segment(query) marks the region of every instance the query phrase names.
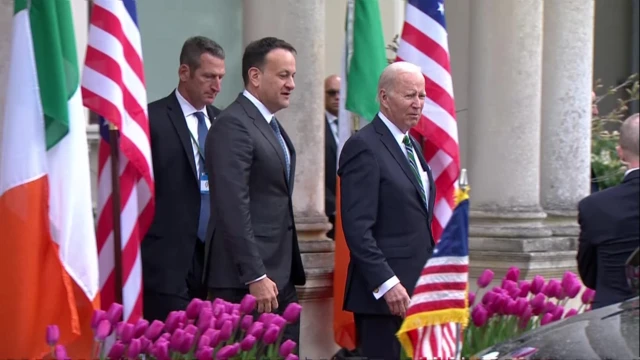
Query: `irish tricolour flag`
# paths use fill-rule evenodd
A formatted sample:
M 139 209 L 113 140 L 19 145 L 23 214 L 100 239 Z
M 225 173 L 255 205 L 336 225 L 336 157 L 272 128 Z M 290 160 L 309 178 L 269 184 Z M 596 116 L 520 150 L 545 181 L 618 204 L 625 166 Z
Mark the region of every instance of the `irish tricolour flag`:
M 90 317 L 98 294 L 98 265 L 91 200 L 88 149 L 85 129 L 86 124 L 79 87 L 80 76 L 69 0 L 15 0 L 12 41 L 5 97 L 0 119 L 0 290 L 0 358 L 38 358 L 49 350 L 45 342 L 46 325 L 59 324 L 61 336 L 60 342 L 68 346 L 69 356 L 88 358 L 91 341 Z

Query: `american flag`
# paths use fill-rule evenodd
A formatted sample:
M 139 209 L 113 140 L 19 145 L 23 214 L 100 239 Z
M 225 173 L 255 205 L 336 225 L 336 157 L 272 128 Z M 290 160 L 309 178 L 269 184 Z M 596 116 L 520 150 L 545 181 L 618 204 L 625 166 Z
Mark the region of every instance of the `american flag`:
M 421 67 L 425 78 L 426 98 L 421 120 L 412 131 L 417 138 L 423 139 L 424 155 L 432 170 L 436 187 L 436 196 L 434 208 L 433 235 L 436 243 L 440 240 L 443 230 L 450 218 L 454 207 L 454 198 L 455 184 L 460 172 L 460 162 L 457 125 L 448 47 L 448 40 L 444 12 L 444 2 L 437 0 L 409 0 L 407 5 L 404 25 L 397 53 L 397 61 L 406 61 Z
M 405 21 L 399 44 L 396 61 L 406 61 L 421 67 L 425 80 L 426 99 L 421 119 L 411 133 L 423 141 L 423 152 L 434 176 L 436 192 L 432 230 L 436 246 L 433 256 L 426 265 L 416 286 L 404 324 L 399 333 L 400 339 L 414 358 L 452 358 L 459 355 L 460 322 L 466 324 L 468 313 L 466 297 L 468 277 L 468 245 L 466 235 L 449 236 L 449 232 L 459 230 L 456 224 L 449 224 L 455 209 L 456 182 L 460 173 L 460 162 L 457 126 L 444 7 L 444 0 L 409 0 L 406 7 Z M 441 314 L 456 315 L 448 319 Z
M 98 165 L 97 244 L 99 255 L 99 263 L 101 302 L 103 308 L 109 307 L 115 300 L 114 231 L 113 224 L 111 166 L 111 149 L 109 141 L 109 122 L 117 127 L 119 139 L 119 165 L 121 232 L 123 320 L 132 322 L 142 317 L 142 277 L 140 243 L 151 223 L 154 213 L 154 186 L 145 83 L 140 32 L 138 27 L 135 0 L 93 0 L 86 56 L 82 82 L 83 105 L 100 116 L 100 128 L 101 140 L 99 146 Z
M 442 235 L 441 241 L 435 246 L 434 253 L 425 266 L 417 283 L 407 311 L 407 315 L 398 334 L 400 340 L 408 354 L 415 359 L 458 359 L 462 347 L 461 330 L 468 322 L 469 313 L 467 296 L 468 290 L 468 219 L 469 205 L 467 190 L 457 190 L 458 203 Z

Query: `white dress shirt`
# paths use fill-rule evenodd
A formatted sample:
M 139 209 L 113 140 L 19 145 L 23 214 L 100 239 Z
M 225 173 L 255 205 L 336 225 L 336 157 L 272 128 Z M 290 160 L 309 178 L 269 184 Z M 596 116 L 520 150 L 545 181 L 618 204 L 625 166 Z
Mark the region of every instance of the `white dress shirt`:
M 631 168 L 627 170 L 626 171 L 624 175 L 625 178 L 629 173 L 630 173 L 634 171 L 636 171 L 640 169 L 640 168 Z
M 377 114 L 390 131 L 404 155 L 408 156 L 403 140 L 409 133 L 404 133 L 383 114 L 380 112 Z M 373 294 L 376 299 L 380 299 L 382 297 L 392 288 L 400 282 L 398 278 L 395 275 L 383 283 Z M 421 174 L 421 178 L 425 193 L 427 204 L 429 200 L 429 183 L 428 176 L 424 170 L 417 156 L 417 150 L 413 150 L 416 155 L 416 164 L 418 168 L 418 172 Z
M 265 120 L 266 120 L 269 125 L 274 117 L 274 114 L 269 111 L 256 97 L 246 90 L 244 90 L 243 95 L 251 101 L 257 108 Z M 247 282 L 246 285 L 259 281 L 266 278 L 266 274 L 265 274 L 252 281 Z M 290 152 L 288 148 L 287 149 L 288 154 L 290 158 Z
M 176 88 L 175 93 L 186 121 L 188 129 L 192 135 L 191 140 L 197 174 L 201 173 L 199 158 L 200 158 L 200 153 L 198 149 L 198 120 L 194 113 L 200 111 L 204 114 L 205 122 L 208 130 L 210 128 L 211 124 L 206 108 L 206 106 L 199 110 L 194 108 L 180 93 Z
M 338 118 L 334 115 L 325 110 L 325 115 L 333 134 L 336 144 L 340 141 L 337 140 L 339 139 L 338 134 L 338 122 L 337 124 Z

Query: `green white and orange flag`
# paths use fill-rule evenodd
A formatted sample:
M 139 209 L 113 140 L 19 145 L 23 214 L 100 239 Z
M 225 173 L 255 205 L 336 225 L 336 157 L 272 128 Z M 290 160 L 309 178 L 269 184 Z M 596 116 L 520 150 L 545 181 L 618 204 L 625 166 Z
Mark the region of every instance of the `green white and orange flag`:
M 65 345 L 71 358 L 89 358 L 93 335 L 90 326 L 90 318 L 98 303 L 98 266 L 90 187 L 90 176 L 85 118 L 80 91 L 80 76 L 74 34 L 70 0 L 15 0 L 8 81 L 0 123 L 0 284 L 3 292 L 0 302 L 0 358 L 39 358 L 50 350 L 44 340 L 47 325 L 56 324 L 60 327 L 60 343 Z

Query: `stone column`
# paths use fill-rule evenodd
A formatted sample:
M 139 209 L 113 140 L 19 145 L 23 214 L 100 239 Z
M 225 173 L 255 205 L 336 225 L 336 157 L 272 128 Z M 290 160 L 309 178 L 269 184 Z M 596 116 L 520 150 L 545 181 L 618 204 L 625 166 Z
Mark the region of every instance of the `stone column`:
M 297 290 L 303 310 L 301 328 L 300 358 L 329 358 L 338 350 L 333 339 L 332 320 L 332 298 L 333 242 L 325 236 L 331 226 L 324 212 L 324 97 L 325 1 L 271 0 L 243 0 L 244 44 L 266 36 L 279 37 L 291 43 L 297 50 L 296 62 L 297 72 L 295 79 L 296 87 L 292 95 L 290 107 L 278 113 L 278 118 L 292 139 L 297 153 L 297 159 L 294 190 L 294 209 L 299 239 L 307 276 L 307 284 Z
M 591 105 L 592 79 L 593 66 L 594 0 L 544 1 L 544 34 L 542 100 L 541 173 L 541 203 L 548 216 L 547 223 L 555 236 L 568 237 L 575 240 L 579 230 L 576 222 L 577 210 L 577 202 L 590 193 Z
M 3 117 L 6 87 L 8 75 L 9 63 L 11 48 L 12 26 L 13 7 L 14 7 L 13 1 L 0 1 L 0 134 L 2 131 Z
M 569 265 L 564 249 L 551 238 L 551 231 L 542 223 L 546 216 L 539 202 L 540 178 L 541 91 L 543 20 L 543 2 L 526 0 L 472 0 L 471 5 L 470 44 L 469 129 L 469 179 L 471 187 L 471 218 L 470 235 L 471 277 L 475 276 L 485 268 L 492 268 L 499 276 L 511 265 L 519 266 L 525 276 L 535 273 L 562 273 L 561 268 Z

